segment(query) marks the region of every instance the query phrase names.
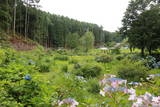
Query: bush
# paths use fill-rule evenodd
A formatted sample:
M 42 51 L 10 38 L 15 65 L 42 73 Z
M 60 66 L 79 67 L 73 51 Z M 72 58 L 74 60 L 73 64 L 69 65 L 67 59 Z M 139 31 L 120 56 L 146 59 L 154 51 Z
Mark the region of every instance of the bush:
M 90 80 L 89 80 L 87 84 L 88 88 L 88 92 L 95 94 L 100 92 L 100 86 L 98 82 L 98 80 L 92 79 Z
M 113 54 L 120 54 L 120 49 L 118 48 L 114 49 L 112 49 L 111 52 Z
M 148 67 L 150 69 L 155 69 L 160 68 L 160 61 L 157 62 L 156 58 L 152 56 L 148 56 L 144 59 L 142 59 L 142 61 L 146 67 Z
M 143 80 L 141 79 L 146 80 L 147 74 L 147 68 L 141 64 L 139 63 L 135 63 L 128 61 L 129 62 L 126 61 L 124 62 L 117 68 L 118 70 L 117 69 L 118 75 L 119 77 L 125 79 L 127 79 L 129 81 L 135 81 L 136 82 L 137 81 L 138 82 Z
M 69 64 L 77 64 L 78 62 L 79 61 L 75 59 L 71 59 L 69 62 Z
M 50 66 L 47 64 L 40 64 L 39 67 L 39 72 L 49 72 L 50 70 Z
M 128 54 L 128 58 L 132 61 L 136 62 L 141 60 L 143 58 L 139 55 L 135 54 L 131 54 L 130 57 Z
M 78 63 L 77 63 L 75 64 L 74 65 L 74 69 L 78 69 L 81 68 L 82 64 Z
M 62 55 L 67 55 L 68 54 L 66 50 L 62 49 L 58 49 L 56 52 Z
M 65 65 L 61 68 L 61 71 L 66 73 L 67 71 L 68 73 L 68 67 L 69 66 Z
M 86 64 L 80 68 L 77 73 L 78 76 L 83 76 L 85 78 L 91 78 L 99 76 L 101 74 L 102 68 L 101 66 L 97 65 Z
M 108 63 L 112 61 L 112 57 L 107 55 L 103 55 L 102 56 L 98 56 L 94 59 L 98 62 L 105 63 Z
M 54 59 L 57 60 L 67 61 L 69 58 L 68 57 L 64 55 L 65 56 L 58 55 L 60 56 L 55 56 Z
M 116 59 L 120 61 L 120 60 L 124 59 L 124 56 L 120 55 L 122 56 L 117 56 Z

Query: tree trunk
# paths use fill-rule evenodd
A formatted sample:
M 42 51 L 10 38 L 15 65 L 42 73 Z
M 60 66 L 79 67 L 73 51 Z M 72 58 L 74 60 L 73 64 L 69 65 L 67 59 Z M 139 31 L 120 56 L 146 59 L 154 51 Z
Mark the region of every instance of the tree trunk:
M 25 18 L 25 40 L 27 36 L 27 26 L 28 14 L 28 0 L 27 1 L 26 9 Z
M 142 47 L 141 50 L 141 55 L 144 56 L 144 47 Z
M 147 50 L 149 51 L 149 55 L 153 54 L 152 53 L 152 51 L 151 47 Z
M 14 18 L 13 31 L 13 36 L 15 36 L 15 32 L 16 22 L 16 9 L 17 1 L 15 0 L 14 7 Z

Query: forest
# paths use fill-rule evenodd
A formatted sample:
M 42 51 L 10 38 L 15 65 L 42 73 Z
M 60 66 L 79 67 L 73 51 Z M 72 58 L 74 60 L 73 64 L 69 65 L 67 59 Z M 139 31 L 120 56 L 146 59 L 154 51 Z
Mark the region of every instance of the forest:
M 79 39 L 86 31 L 90 31 L 93 32 L 95 39 L 95 45 L 100 45 L 107 42 L 111 42 L 113 40 L 118 42 L 122 40 L 120 36 L 116 38 L 117 34 L 103 30 L 103 27 L 95 24 L 85 22 L 81 22 L 67 17 L 57 15 L 48 13 L 40 10 L 40 7 L 36 1 L 32 0 L 15 0 L 17 1 L 11 0 L 4 0 L 0 2 L 1 8 L 0 13 L 1 23 L 0 21 L 1 29 L 2 29 L 9 33 L 13 34 L 14 36 L 15 32 L 17 34 L 38 42 L 40 44 L 46 47 L 55 47 L 53 48 L 62 47 L 67 48 L 67 43 L 68 35 L 75 33 L 79 34 Z
M 114 32 L 104 30 L 103 26 L 99 26 L 98 24 L 80 21 L 64 16 L 49 13 L 41 10 L 40 1 L 42 0 L 0 0 L 0 107 L 160 107 L 160 0 L 129 0 L 128 6 L 123 15 L 122 21 L 122 26 Z

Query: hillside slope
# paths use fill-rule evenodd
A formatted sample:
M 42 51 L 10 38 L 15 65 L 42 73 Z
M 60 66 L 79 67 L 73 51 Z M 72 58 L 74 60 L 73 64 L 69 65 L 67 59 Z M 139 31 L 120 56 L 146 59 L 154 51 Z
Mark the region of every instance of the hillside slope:
M 9 47 L 15 49 L 16 50 L 25 51 L 34 49 L 37 45 L 37 43 L 27 38 L 26 40 L 23 36 L 15 35 L 17 36 L 12 36 L 7 34 L 3 32 L 0 32 L 0 47 L 3 48 Z

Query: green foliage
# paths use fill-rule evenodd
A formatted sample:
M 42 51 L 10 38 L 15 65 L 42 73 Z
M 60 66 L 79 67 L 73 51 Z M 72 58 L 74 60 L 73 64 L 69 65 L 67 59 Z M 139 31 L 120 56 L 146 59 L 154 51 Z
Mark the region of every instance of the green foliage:
M 0 28 L 6 31 L 10 29 L 9 28 L 11 23 L 11 16 L 9 12 L 11 11 L 9 11 L 10 9 L 10 5 L 8 4 L 8 0 L 2 0 L 4 1 L 0 1 L 0 20 L 1 18 L 0 24 Z
M 113 54 L 120 54 L 120 49 L 118 48 L 114 49 L 112 49 L 111 52 Z
M 7 31 L 13 31 L 13 27 L 10 26 L 14 23 L 12 19 L 14 19 L 14 11 L 16 8 L 16 17 L 17 15 L 15 22 L 15 30 L 17 34 L 24 35 L 29 38 L 35 41 L 44 46 L 53 48 L 62 47 L 66 48 L 67 47 L 73 49 L 75 48 L 78 42 L 77 41 L 79 37 L 79 35 L 83 35 L 86 31 L 88 28 L 88 31 L 92 31 L 94 34 L 95 39 L 95 43 L 98 43 L 103 41 L 101 38 L 103 37 L 103 33 L 106 37 L 109 35 L 105 35 L 105 32 L 102 27 L 99 26 L 95 24 L 83 22 L 68 18 L 68 17 L 61 16 L 42 11 L 36 8 L 35 4 L 38 5 L 38 3 L 34 3 L 34 6 L 32 2 L 36 2 L 33 0 L 29 0 L 29 5 L 26 9 L 26 1 L 22 0 L 17 0 L 16 7 L 15 5 L 15 1 L 13 0 L 1 0 L 0 3 L 0 17 L 1 21 L 0 24 L 0 28 Z M 71 33 L 71 35 L 67 34 Z M 28 18 L 26 16 L 27 14 Z
M 2 97 L 0 98 L 0 102 L 1 100 L 0 106 L 33 106 L 32 99 L 39 96 L 39 93 L 41 89 L 37 83 L 32 77 L 32 74 L 30 77 L 26 77 L 26 75 L 34 72 L 37 70 L 34 64 L 28 63 L 29 62 L 27 58 L 25 57 L 19 57 L 17 52 L 14 51 L 10 49 L 6 49 L 8 50 L 0 50 L 1 55 L 3 55 L 3 58 L 0 58 L 1 59 L 0 72 L 0 94 Z
M 156 69 L 160 68 L 160 61 L 157 61 L 155 57 L 151 56 L 148 56 L 146 57 L 141 60 L 144 64 L 144 65 L 150 69 Z
M 57 104 L 58 100 L 62 100 L 66 98 L 73 98 L 79 101 L 85 102 L 84 101 L 84 95 L 85 97 L 87 93 L 88 94 L 87 90 L 85 90 L 84 85 L 85 87 L 85 82 L 79 80 L 73 75 L 71 75 L 67 73 L 65 73 L 65 76 L 62 72 L 60 73 L 54 73 L 53 79 L 52 77 L 54 87 L 52 93 L 52 104 L 55 105 Z M 62 78 L 59 78 L 60 77 Z
M 159 27 L 160 23 L 160 18 L 159 11 L 160 13 L 159 4 L 154 4 L 150 5 L 151 2 L 156 2 L 152 0 L 134 0 L 136 1 L 131 1 L 126 12 L 123 21 L 122 19 L 123 25 L 122 29 L 122 34 L 128 36 L 128 40 L 130 44 L 132 47 L 136 47 L 140 49 L 141 49 L 141 54 L 144 55 L 144 50 L 147 49 L 150 55 L 151 53 L 152 55 L 152 51 L 158 49 L 160 45 L 158 41 L 160 40 L 159 36 L 158 35 L 160 34 L 158 29 L 160 29 Z
M 67 65 L 63 65 L 61 69 L 61 71 L 67 73 L 68 71 L 68 66 Z
M 43 64 L 45 63 L 39 65 L 39 72 L 49 72 L 50 70 L 49 69 L 49 65 L 47 64 Z
M 69 59 L 68 56 L 62 55 L 58 55 L 54 57 L 54 60 L 58 60 L 67 61 Z
M 74 69 L 78 69 L 82 67 L 81 66 L 84 64 L 76 63 L 74 65 Z
M 81 49 L 85 52 L 87 52 L 94 47 L 94 40 L 95 42 L 94 34 L 91 32 L 86 32 L 80 39 L 80 44 L 79 44 Z
M 105 55 L 100 55 L 102 56 L 98 56 L 94 59 L 98 62 L 105 63 L 107 63 L 111 62 L 113 58 L 111 56 Z
M 96 79 L 92 79 L 90 80 L 89 80 L 87 84 L 88 86 L 88 91 L 94 94 L 98 94 L 100 91 L 100 86 L 97 80 Z
M 68 62 L 71 64 L 77 64 L 78 62 L 78 60 L 74 59 L 72 59 Z
M 128 95 L 121 92 L 111 93 L 106 93 L 106 96 L 104 97 L 99 94 L 101 87 L 99 83 L 101 80 L 107 78 L 101 75 L 116 74 L 123 79 L 126 79 L 130 81 L 141 81 L 142 86 L 136 87 L 137 95 L 143 94 L 147 91 L 159 96 L 159 87 L 160 86 L 158 77 L 147 81 L 144 81 L 148 74 L 159 74 L 160 70 L 158 69 L 152 69 L 150 72 L 143 64 L 141 58 L 135 54 L 122 54 L 118 55 L 123 57 L 123 59 L 119 60 L 112 59 L 112 62 L 105 63 L 97 63 L 94 59 L 96 54 L 98 56 L 104 55 L 102 53 L 95 49 L 93 55 L 89 53 L 89 55 L 83 54 L 80 56 L 76 54 L 71 56 L 68 56 L 71 54 L 70 51 L 66 50 L 66 55 L 57 54 L 57 51 L 45 51 L 38 49 L 30 51 L 21 52 L 10 49 L 0 49 L 0 106 L 5 107 L 15 106 L 16 107 L 23 107 L 36 106 L 40 107 L 45 106 L 49 107 L 54 106 L 54 107 L 58 106 L 58 102 L 64 99 L 68 98 L 72 98 L 79 102 L 78 106 L 82 107 L 86 107 L 107 106 L 116 107 L 117 105 L 127 107 L 132 105 L 132 101 L 128 101 Z M 56 60 L 53 58 L 61 56 L 60 57 L 66 56 L 70 59 L 67 60 Z M 44 65 L 48 67 L 42 70 Z M 105 64 L 105 70 L 101 67 Z M 117 57 L 117 55 L 113 55 L 110 57 Z M 43 70 L 40 72 L 38 71 Z M 50 72 L 46 71 L 49 70 Z
M 102 71 L 102 67 L 98 65 L 92 64 L 94 65 L 86 64 L 84 65 L 82 65 L 78 71 L 77 70 L 76 75 L 83 76 L 85 78 L 94 78 L 100 76 L 100 75 Z
M 67 55 L 67 51 L 64 49 L 59 49 L 55 51 L 58 52 L 56 53 L 63 55 Z
M 69 33 L 67 36 L 67 38 L 66 42 L 67 48 L 73 49 L 78 48 L 79 42 L 80 35 L 79 37 L 78 33 L 72 33 L 74 34 Z
M 121 62 L 121 63 L 117 68 L 117 73 L 120 78 L 127 79 L 129 81 L 138 81 L 136 82 L 141 81 L 145 81 L 148 73 L 147 74 L 148 69 L 144 66 L 143 65 L 143 64 L 138 62 L 136 63 L 132 62 L 128 60 L 125 60 Z
M 125 56 L 119 55 L 120 56 L 116 56 L 116 59 L 120 61 L 121 60 L 125 58 Z

